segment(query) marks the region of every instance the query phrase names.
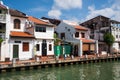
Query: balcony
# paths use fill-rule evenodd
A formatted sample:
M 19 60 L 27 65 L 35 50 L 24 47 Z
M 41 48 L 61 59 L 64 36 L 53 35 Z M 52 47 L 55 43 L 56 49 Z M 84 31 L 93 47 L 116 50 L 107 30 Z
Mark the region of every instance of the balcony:
M 4 14 L 0 14 L 0 22 L 5 23 L 6 17 L 6 15 Z
M 4 41 L 5 37 L 5 33 L 0 33 L 0 39 L 1 37 Z

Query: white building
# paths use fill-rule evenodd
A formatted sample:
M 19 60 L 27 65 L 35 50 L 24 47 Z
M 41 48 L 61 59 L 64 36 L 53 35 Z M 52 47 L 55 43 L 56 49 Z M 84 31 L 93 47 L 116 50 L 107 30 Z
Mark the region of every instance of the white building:
M 57 33 L 59 38 L 63 39 L 68 42 L 72 43 L 74 45 L 74 49 L 72 50 L 74 50 L 73 54 L 76 56 L 82 56 L 83 54 L 87 54 L 91 53 L 92 50 L 94 53 L 98 53 L 98 43 L 95 42 L 97 41 L 89 39 L 89 30 L 88 29 L 78 25 L 77 23 L 72 22 L 64 20 L 63 21 L 62 20 L 58 26 L 57 26 L 55 30 Z
M 1 41 L 0 48 L 0 61 L 10 61 L 14 59 L 21 60 L 27 60 L 31 59 L 35 57 L 35 55 L 40 56 L 49 56 L 54 55 L 54 25 L 49 24 L 49 23 L 33 17 L 30 17 L 26 16 L 26 14 L 17 10 L 11 9 L 10 9 L 2 3 L 2 0 L 0 3 L 0 43 Z
M 31 30 L 30 33 L 32 32 L 35 37 L 35 42 L 34 40 L 35 43 L 34 44 L 36 48 L 35 55 L 38 56 L 53 56 L 54 54 L 54 28 L 55 26 L 51 24 L 50 23 L 39 19 L 31 16 L 30 15 L 28 19 L 29 21 L 27 22 L 31 23 L 34 29 L 33 28 L 33 33 Z
M 25 31 L 25 25 L 27 18 L 26 14 L 23 13 L 17 10 L 11 9 L 10 9 L 1 2 L 0 5 L 0 29 L 1 33 L 0 31 L 0 36 L 3 40 L 3 41 L 0 46 L 1 47 L 0 50 L 1 48 L 0 53 L 0 61 L 8 61 L 13 59 L 14 58 L 18 59 L 19 60 L 24 60 L 32 58 L 33 50 L 33 43 L 34 37 L 33 35 L 26 32 Z
M 115 41 L 112 46 L 113 50 L 116 50 L 112 52 L 116 52 L 116 51 L 120 53 L 120 28 L 116 26 L 112 26 L 111 28 L 111 32 L 115 39 Z
M 110 33 L 114 36 L 115 40 L 116 41 L 112 44 L 114 45 L 111 45 L 111 47 L 110 51 L 111 49 L 110 53 L 114 53 L 115 50 L 115 53 L 118 52 L 120 53 L 120 22 L 115 20 L 113 20 L 107 17 L 101 15 L 97 16 L 96 17 L 86 21 L 80 24 L 90 29 L 90 37 L 93 39 L 98 40 L 99 48 L 99 53 L 108 53 L 109 52 L 109 48 L 104 41 L 104 37 L 103 37 L 105 33 Z

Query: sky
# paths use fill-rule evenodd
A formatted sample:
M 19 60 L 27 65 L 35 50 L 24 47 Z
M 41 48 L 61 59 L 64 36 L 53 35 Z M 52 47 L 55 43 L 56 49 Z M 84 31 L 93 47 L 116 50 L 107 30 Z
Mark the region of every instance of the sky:
M 25 13 L 30 16 L 33 16 L 38 18 L 45 17 L 53 18 L 63 20 L 68 20 L 78 22 L 80 23 L 95 17 L 99 15 L 102 15 L 110 18 L 114 20 L 120 21 L 120 0 L 2 0 L 4 4 L 11 8 L 16 9 Z

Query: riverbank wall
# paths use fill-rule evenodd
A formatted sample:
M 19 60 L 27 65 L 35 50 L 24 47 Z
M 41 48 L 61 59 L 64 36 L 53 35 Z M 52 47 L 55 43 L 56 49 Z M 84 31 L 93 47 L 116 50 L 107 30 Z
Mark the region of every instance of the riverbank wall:
M 103 56 L 90 56 L 78 57 L 70 58 L 72 57 L 65 58 L 61 58 L 57 59 L 53 58 L 49 59 L 47 58 L 39 60 L 31 60 L 19 61 L 13 62 L 15 61 L 9 62 L 0 62 L 0 73 L 6 72 L 19 71 L 27 70 L 38 69 L 42 68 L 55 67 L 66 66 L 68 65 L 81 64 L 96 63 L 105 62 L 120 61 L 120 55 L 111 55 L 107 56 L 109 55 L 105 55 Z

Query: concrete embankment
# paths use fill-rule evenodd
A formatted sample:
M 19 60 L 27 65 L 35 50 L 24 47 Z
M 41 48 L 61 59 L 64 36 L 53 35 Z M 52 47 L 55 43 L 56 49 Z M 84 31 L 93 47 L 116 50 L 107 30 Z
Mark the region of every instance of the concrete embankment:
M 19 71 L 27 70 L 36 69 L 42 68 L 53 67 L 57 67 L 76 64 L 80 64 L 95 63 L 106 62 L 115 61 L 119 61 L 120 59 L 120 55 L 108 55 L 110 56 L 105 55 L 103 56 L 90 56 L 76 57 L 73 59 L 69 57 L 65 59 L 63 58 L 61 58 L 57 60 L 53 59 L 55 58 L 49 59 L 49 58 L 38 60 L 39 61 L 33 60 L 18 61 L 12 62 L 0 62 L 0 73 L 4 72 Z

